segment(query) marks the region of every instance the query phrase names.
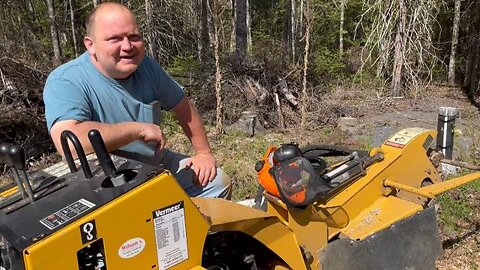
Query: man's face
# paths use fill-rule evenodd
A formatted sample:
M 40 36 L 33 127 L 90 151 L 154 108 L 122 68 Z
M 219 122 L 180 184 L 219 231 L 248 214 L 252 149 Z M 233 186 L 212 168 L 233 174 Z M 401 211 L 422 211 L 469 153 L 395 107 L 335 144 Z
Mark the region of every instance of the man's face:
M 120 9 L 115 9 L 111 10 L 101 10 L 96 16 L 94 25 L 91 37 L 85 37 L 85 44 L 90 54 L 94 64 L 101 73 L 111 78 L 118 79 L 125 79 L 137 69 L 141 62 L 144 56 L 144 43 L 133 16 L 128 10 Z

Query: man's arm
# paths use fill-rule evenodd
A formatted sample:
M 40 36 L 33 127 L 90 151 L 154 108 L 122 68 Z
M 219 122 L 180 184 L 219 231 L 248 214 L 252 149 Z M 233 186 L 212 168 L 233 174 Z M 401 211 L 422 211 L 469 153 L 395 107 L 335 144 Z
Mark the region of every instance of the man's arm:
M 112 124 L 108 124 L 90 121 L 82 122 L 75 120 L 64 120 L 54 124 L 51 129 L 51 137 L 58 152 L 63 156 L 63 151 L 60 140 L 61 134 L 64 130 L 70 130 L 78 137 L 86 153 L 92 153 L 93 149 L 88 138 L 88 132 L 92 129 L 98 129 L 105 143 L 106 147 L 109 152 L 120 148 L 136 140 L 140 140 L 146 142 L 157 142 L 157 150 L 162 149 L 165 145 L 165 139 L 162 131 L 159 126 L 152 124 L 137 122 L 125 122 Z M 71 153 L 75 153 L 73 148 Z
M 185 95 L 178 104 L 172 108 L 172 112 L 175 114 L 181 125 L 185 133 L 190 140 L 195 151 L 195 153 L 187 164 L 187 166 L 192 166 L 192 165 L 200 185 L 205 186 L 209 183 L 208 182 L 214 179 L 216 175 L 216 167 L 215 160 L 211 151 L 203 123 L 203 120 L 196 110 L 191 104 Z

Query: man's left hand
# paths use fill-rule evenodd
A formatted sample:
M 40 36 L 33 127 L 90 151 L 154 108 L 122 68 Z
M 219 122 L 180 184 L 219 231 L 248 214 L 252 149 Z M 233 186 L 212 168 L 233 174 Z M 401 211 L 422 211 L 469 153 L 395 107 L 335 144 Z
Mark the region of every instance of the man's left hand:
M 211 181 L 215 178 L 216 174 L 216 165 L 214 157 L 211 153 L 198 153 L 193 156 L 187 161 L 185 165 L 193 169 L 195 174 L 197 183 L 204 188 Z

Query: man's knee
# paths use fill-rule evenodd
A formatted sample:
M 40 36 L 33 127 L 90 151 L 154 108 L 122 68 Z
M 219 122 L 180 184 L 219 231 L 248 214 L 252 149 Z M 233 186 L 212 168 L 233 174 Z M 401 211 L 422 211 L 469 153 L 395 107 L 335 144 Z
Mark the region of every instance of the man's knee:
M 204 197 L 215 197 L 227 199 L 231 199 L 232 187 L 231 183 L 231 179 L 221 168 L 217 168 L 217 174 L 213 181 L 206 186 L 210 189 L 207 193 L 209 194 Z M 213 195 L 211 196 L 207 196 L 209 195 Z
M 190 197 L 196 197 L 219 198 L 230 199 L 232 191 L 230 178 L 221 168 L 217 168 L 217 174 L 215 178 L 204 187 L 200 186 L 193 181 L 194 177 L 194 171 L 191 169 L 183 169 L 177 172 L 173 172 L 174 176 Z

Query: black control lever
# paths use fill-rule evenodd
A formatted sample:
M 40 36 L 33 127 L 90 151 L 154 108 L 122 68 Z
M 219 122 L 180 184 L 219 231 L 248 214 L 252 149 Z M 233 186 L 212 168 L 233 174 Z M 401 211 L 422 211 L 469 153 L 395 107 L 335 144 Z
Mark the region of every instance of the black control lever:
M 23 147 L 16 145 L 14 145 L 10 147 L 9 151 L 9 155 L 10 161 L 14 168 L 19 172 L 25 186 L 26 191 L 32 203 L 34 200 L 34 195 L 32 187 L 28 177 L 26 173 L 26 158 L 25 151 Z
M 75 149 L 81 165 L 83 171 L 86 179 L 92 179 L 93 175 L 88 164 L 84 150 L 79 140 L 76 135 L 72 132 L 68 130 L 64 130 L 61 134 L 61 145 L 68 165 L 72 173 L 77 172 L 77 170 L 70 148 L 68 143 L 68 139 L 72 143 Z
M 17 170 L 14 166 L 9 153 L 12 146 L 12 145 L 7 143 L 3 143 L 1 144 L 0 145 L 0 162 L 4 163 L 8 164 L 7 165 L 10 169 L 13 175 L 15 181 L 20 192 L 22 196 L 22 198 L 26 198 L 27 194 L 25 190 Z
M 105 174 L 106 175 L 111 176 L 109 175 L 114 175 L 116 173 L 116 169 L 110 156 L 104 142 L 102 137 L 99 131 L 95 129 L 93 129 L 89 131 L 88 136 L 100 164 Z
M 105 175 L 110 177 L 113 185 L 115 187 L 122 185 L 126 183 L 125 176 L 116 174 L 116 169 L 106 147 L 103 139 L 99 131 L 95 129 L 89 130 L 88 136 L 94 150 L 96 154 L 101 167 L 103 170 Z

